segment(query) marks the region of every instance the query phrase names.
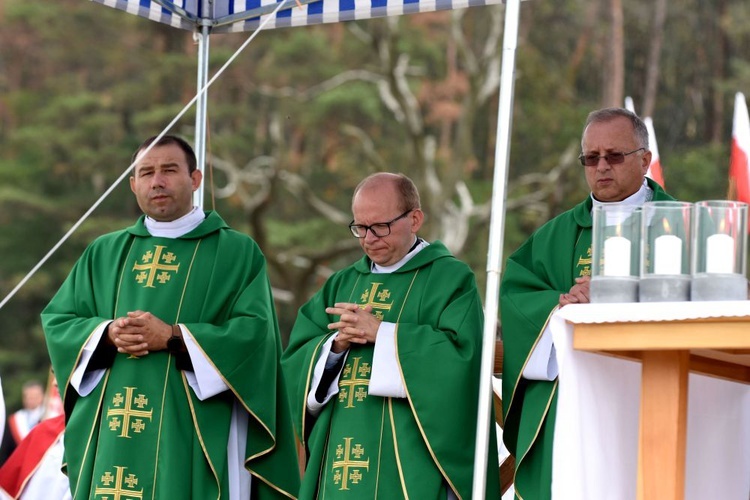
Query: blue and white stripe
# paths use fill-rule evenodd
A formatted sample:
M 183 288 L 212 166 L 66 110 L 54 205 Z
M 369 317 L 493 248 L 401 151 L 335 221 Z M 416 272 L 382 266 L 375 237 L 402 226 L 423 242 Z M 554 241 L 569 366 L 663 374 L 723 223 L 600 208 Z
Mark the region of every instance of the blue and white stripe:
M 368 19 L 370 18 L 473 7 L 501 3 L 501 0 L 299 0 L 213 0 L 213 12 L 204 15 L 200 12 L 202 0 L 92 0 L 92 1 L 175 27 L 193 31 L 201 24 L 201 20 L 210 24 L 212 33 L 249 31 L 255 29 L 260 24 L 262 15 L 266 15 L 277 7 L 279 2 L 285 2 L 285 6 L 266 25 L 266 29 L 311 25 L 316 24 Z

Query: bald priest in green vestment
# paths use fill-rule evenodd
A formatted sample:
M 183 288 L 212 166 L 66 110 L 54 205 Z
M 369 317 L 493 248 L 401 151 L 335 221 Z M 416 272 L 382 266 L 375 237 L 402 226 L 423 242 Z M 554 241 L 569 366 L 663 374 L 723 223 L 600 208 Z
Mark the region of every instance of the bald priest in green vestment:
M 407 176 L 381 172 L 364 179 L 355 190 L 352 205 L 354 219 L 348 228 L 366 253 L 360 260 L 331 276 L 316 295 L 300 309 L 282 363 L 289 386 L 296 430 L 309 456 L 299 498 L 398 500 L 404 498 L 424 500 L 471 497 L 483 320 L 481 303 L 472 269 L 455 258 L 441 242 L 428 243 L 416 235 L 424 220 L 417 189 Z M 498 498 L 497 441 L 493 432 L 489 446 L 488 498 Z
M 99 237 L 87 248 L 41 316 L 51 359 L 64 398 L 66 422 L 64 465 L 74 499 L 241 499 L 296 498 L 300 479 L 288 401 L 280 370 L 280 339 L 264 257 L 253 239 L 229 228 L 216 212 L 204 212 L 192 206 L 192 195 L 202 180 L 192 148 L 178 136 L 148 139 L 134 154 L 135 169 L 129 183 L 144 214 L 132 227 Z
M 543 225 L 508 259 L 501 284 L 500 297 L 502 332 L 504 347 L 503 372 L 503 408 L 505 423 L 503 439 L 508 449 L 516 458 L 517 466 L 515 484 L 516 497 L 524 500 L 547 499 L 551 497 L 553 435 L 556 411 L 557 368 L 554 347 L 548 332 L 543 335 L 547 321 L 554 311 L 570 303 L 588 303 L 591 263 L 592 207 L 600 204 L 638 207 L 649 200 L 673 200 L 658 184 L 645 176 L 651 160 L 646 125 L 634 114 L 622 108 L 606 108 L 590 113 L 584 128 L 580 159 L 591 194 L 579 204 Z

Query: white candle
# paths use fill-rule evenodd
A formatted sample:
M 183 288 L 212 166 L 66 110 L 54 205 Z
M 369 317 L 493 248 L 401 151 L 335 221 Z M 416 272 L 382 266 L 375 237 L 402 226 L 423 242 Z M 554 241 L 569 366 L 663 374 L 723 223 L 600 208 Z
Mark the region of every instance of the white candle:
M 664 235 L 657 237 L 654 241 L 654 250 L 653 254 L 654 264 L 654 274 L 661 275 L 678 275 L 682 273 L 682 240 L 678 237 L 674 235 Z
M 604 270 L 603 275 L 608 276 L 631 276 L 630 269 L 631 242 L 626 238 L 619 236 L 614 236 L 605 240 L 604 245 Z
M 734 241 L 732 237 L 726 234 L 713 234 L 706 239 L 706 273 L 715 273 L 730 274 L 734 272 Z

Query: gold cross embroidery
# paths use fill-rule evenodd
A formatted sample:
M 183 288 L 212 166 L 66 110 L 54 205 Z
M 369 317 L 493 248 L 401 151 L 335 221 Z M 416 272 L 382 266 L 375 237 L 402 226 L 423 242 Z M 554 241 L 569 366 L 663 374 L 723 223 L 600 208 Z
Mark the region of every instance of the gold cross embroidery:
M 366 377 L 369 373 L 371 369 L 369 363 L 365 362 L 360 365 L 361 357 L 353 357 L 353 365 L 347 364 L 342 374 L 342 377 L 339 382 L 340 390 L 339 397 L 339 401 L 347 400 L 346 408 L 350 408 L 354 407 L 354 397 L 360 402 L 366 398 L 367 393 L 363 388 L 369 385 L 369 378 L 359 378 L 357 375 L 361 377 Z
M 148 250 L 141 258 L 143 264 L 134 263 L 132 271 L 140 271 L 136 276 L 136 281 L 140 284 L 145 283 L 144 287 L 155 288 L 154 283 L 155 278 L 161 284 L 166 283 L 171 277 L 170 272 L 178 273 L 180 264 L 173 265 L 172 262 L 177 259 L 173 252 L 162 252 L 167 246 L 155 245 L 155 254 Z
M 126 391 L 126 395 L 123 399 L 122 393 L 117 393 L 113 399 L 112 403 L 114 407 L 107 410 L 106 418 L 110 419 L 109 424 L 110 430 L 116 431 L 120 427 L 120 437 L 130 438 L 129 431 L 131 427 L 134 432 L 139 433 L 146 427 L 143 418 L 152 419 L 153 409 L 146 411 L 142 409 L 148 404 L 148 399 L 143 394 L 139 394 L 137 398 L 133 398 L 133 393 L 136 387 L 125 387 Z M 141 409 L 132 408 L 136 406 Z M 131 425 L 131 417 L 133 421 Z
M 387 288 L 381 291 L 377 291 L 382 283 L 372 283 L 370 289 L 363 292 L 361 299 L 363 303 L 358 306 L 363 309 L 368 305 L 373 308 L 373 313 L 377 318 L 382 320 L 384 316 L 383 311 L 388 311 L 393 307 L 393 302 L 389 303 L 385 302 L 390 296 L 390 292 Z
M 591 250 L 590 246 L 587 251 L 587 259 L 580 255 L 578 261 L 577 266 L 583 266 L 583 269 L 580 271 L 579 276 L 591 276 L 591 269 L 590 267 L 592 263 Z
M 344 447 L 340 443 L 336 449 L 336 457 L 340 460 L 334 460 L 332 468 L 334 475 L 334 484 L 341 484 L 340 491 L 349 490 L 348 485 L 349 481 L 356 485 L 362 478 L 361 469 L 369 470 L 369 458 L 366 460 L 360 460 L 365 451 L 359 443 L 352 450 L 351 443 L 353 437 L 344 438 Z M 357 460 L 352 460 L 349 455 L 353 455 Z
M 100 480 L 104 487 L 96 487 L 94 493 L 95 497 L 105 500 L 120 500 L 143 499 L 143 489 L 137 490 L 134 489 L 138 482 L 137 477 L 131 474 L 124 478 L 124 473 L 125 467 L 115 466 L 116 472 L 114 478 L 108 470 Z M 130 488 L 125 490 L 123 483 Z M 115 483 L 113 487 L 109 487 L 113 482 Z

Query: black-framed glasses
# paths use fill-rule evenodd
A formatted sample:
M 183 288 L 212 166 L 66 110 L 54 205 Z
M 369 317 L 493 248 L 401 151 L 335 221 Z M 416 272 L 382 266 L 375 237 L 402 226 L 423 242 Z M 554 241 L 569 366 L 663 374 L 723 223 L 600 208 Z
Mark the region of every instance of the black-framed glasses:
M 379 238 L 387 236 L 391 233 L 391 224 L 407 216 L 413 209 L 409 209 L 400 215 L 387 222 L 382 222 L 369 225 L 354 224 L 354 220 L 348 226 L 353 236 L 357 238 L 365 238 L 368 230 L 375 236 Z
M 585 155 L 583 154 L 579 155 L 579 160 L 583 166 L 598 166 L 599 160 L 603 158 L 609 165 L 614 165 L 623 163 L 625 161 L 625 157 L 643 150 L 646 148 L 642 147 L 626 153 L 622 152 L 611 152 L 604 155 L 599 155 L 593 154 Z

